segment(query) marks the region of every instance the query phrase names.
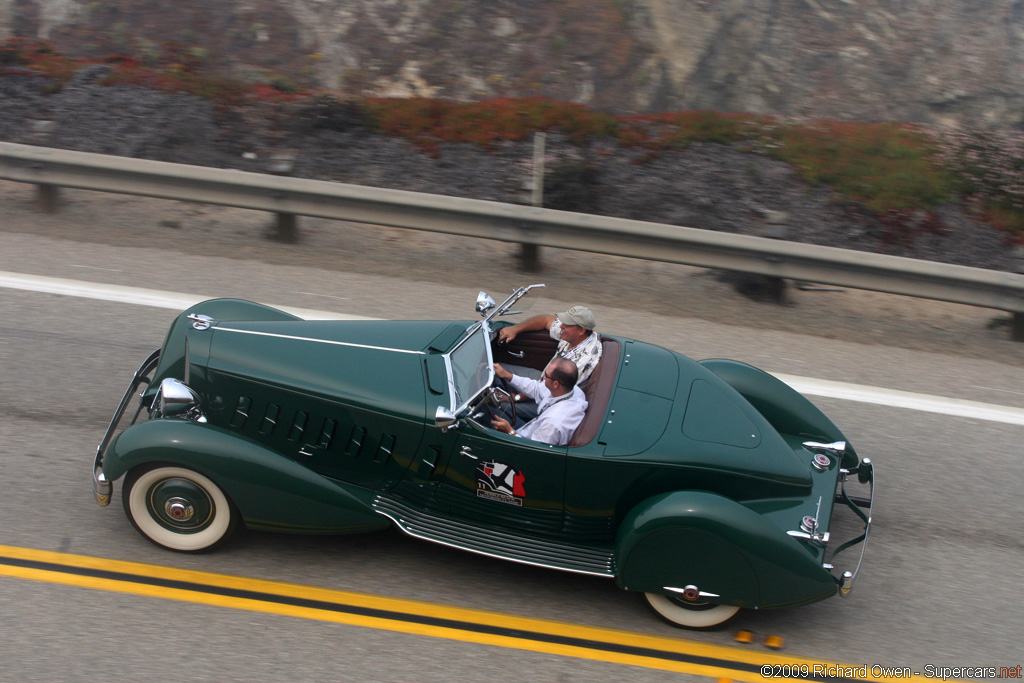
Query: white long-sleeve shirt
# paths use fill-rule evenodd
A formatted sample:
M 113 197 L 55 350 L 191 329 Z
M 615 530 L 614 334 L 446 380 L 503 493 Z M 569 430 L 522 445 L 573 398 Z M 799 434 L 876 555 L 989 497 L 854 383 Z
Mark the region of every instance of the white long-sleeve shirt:
M 575 430 L 583 419 L 588 403 L 583 392 L 577 385 L 572 392 L 555 398 L 541 380 L 534 380 L 514 375 L 509 383 L 515 390 L 528 396 L 538 404 L 538 416 L 515 431 L 517 435 L 533 440 L 560 446 L 568 444 Z

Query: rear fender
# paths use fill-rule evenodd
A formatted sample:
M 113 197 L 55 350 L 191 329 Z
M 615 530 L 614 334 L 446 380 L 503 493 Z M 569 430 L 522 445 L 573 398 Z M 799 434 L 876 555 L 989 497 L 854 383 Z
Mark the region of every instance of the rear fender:
M 761 515 L 728 498 L 701 491 L 682 491 L 655 496 L 636 507 L 623 521 L 617 539 L 617 583 L 626 590 L 675 595 L 688 586 L 696 586 L 706 601 L 749 608 L 781 607 L 815 601 L 833 595 L 837 589 L 836 581 L 822 566 L 817 557 Z
M 754 406 L 777 431 L 785 434 L 810 436 L 827 442 L 848 441 L 836 425 L 816 406 L 799 392 L 777 378 L 755 367 L 734 360 L 710 359 L 699 363 L 723 379 Z M 842 467 L 853 469 L 858 465 L 858 457 L 852 446 L 848 444 L 843 458 Z
M 108 480 L 113 481 L 134 467 L 158 463 L 185 466 L 206 475 L 219 485 L 236 506 L 249 527 L 270 530 L 320 532 L 355 532 L 386 528 L 391 522 L 374 512 L 370 504 L 372 492 L 329 480 L 249 439 L 211 425 L 182 420 L 167 419 L 150 421 L 129 427 L 112 442 L 104 458 L 103 471 Z

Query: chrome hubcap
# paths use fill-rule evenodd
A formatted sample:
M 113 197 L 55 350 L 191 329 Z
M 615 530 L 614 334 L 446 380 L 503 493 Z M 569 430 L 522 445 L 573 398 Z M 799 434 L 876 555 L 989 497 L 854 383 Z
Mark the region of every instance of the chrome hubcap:
M 167 500 L 164 505 L 165 513 L 171 518 L 177 521 L 182 522 L 190 520 L 194 514 L 194 507 L 185 499 L 176 497 Z
M 205 490 L 195 482 L 183 477 L 170 477 L 154 483 L 147 492 L 147 505 L 151 515 L 156 521 L 166 528 L 177 533 L 193 533 L 199 531 L 211 522 L 216 513 L 213 501 Z

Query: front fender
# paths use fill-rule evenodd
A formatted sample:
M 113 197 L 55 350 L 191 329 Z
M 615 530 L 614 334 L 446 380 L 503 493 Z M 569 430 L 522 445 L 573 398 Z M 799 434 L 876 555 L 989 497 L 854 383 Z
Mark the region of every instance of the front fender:
M 188 421 L 167 419 L 145 422 L 129 427 L 112 442 L 104 458 L 103 471 L 108 481 L 113 481 L 134 467 L 158 463 L 178 465 L 193 469 L 209 477 L 220 486 L 236 506 L 249 527 L 268 530 L 322 532 L 355 532 L 386 528 L 391 522 L 374 512 L 370 504 L 373 492 L 353 486 L 347 486 L 321 476 L 250 439 L 211 425 Z
M 759 514 L 728 498 L 702 491 L 681 491 L 656 496 L 640 504 L 628 514 L 620 528 L 616 543 L 617 572 L 616 581 L 625 590 L 672 594 L 667 588 L 681 589 L 693 585 L 707 595 L 707 601 L 749 608 L 781 607 L 816 601 L 835 594 L 837 586 L 831 574 L 824 569 L 816 555 Z

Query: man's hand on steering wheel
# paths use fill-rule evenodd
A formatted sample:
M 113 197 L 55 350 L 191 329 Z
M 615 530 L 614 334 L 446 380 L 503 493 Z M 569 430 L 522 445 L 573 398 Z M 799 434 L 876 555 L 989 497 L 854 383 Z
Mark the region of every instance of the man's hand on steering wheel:
M 499 391 L 496 387 L 492 394 L 497 401 L 498 391 L 504 393 L 508 398 L 511 414 L 511 423 L 514 425 L 516 421 L 516 394 L 513 390 L 509 382 L 513 375 L 499 364 L 494 362 L 495 377 L 499 380 L 501 387 Z
M 517 395 L 513 392 L 510 384 L 504 378 L 498 377 L 498 379 L 501 384 L 501 388 L 496 387 L 492 389 L 492 397 L 496 404 L 501 403 L 507 403 L 511 414 L 511 424 L 515 425 L 517 417 L 516 412 Z

